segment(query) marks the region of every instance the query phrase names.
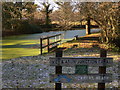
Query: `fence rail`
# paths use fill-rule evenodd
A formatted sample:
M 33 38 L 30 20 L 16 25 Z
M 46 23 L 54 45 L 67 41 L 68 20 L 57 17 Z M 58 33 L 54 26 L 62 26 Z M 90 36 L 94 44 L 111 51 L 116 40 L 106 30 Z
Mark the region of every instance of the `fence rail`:
M 44 48 L 48 47 L 47 48 L 48 53 L 56 48 L 57 48 L 58 44 L 57 43 L 61 42 L 61 37 L 60 39 L 59 37 L 60 40 L 58 40 L 56 41 L 55 39 L 55 42 L 50 43 L 50 38 L 56 37 L 55 38 L 62 35 L 63 34 L 55 34 L 57 35 L 47 36 L 49 37 L 40 38 L 40 53 L 42 56 L 43 52 L 43 48 Z M 47 45 L 43 46 L 43 40 L 47 40 Z M 55 45 L 51 47 L 50 48 L 51 45 Z
M 58 34 L 50 36 L 43 38 L 42 37 L 43 40 L 54 37 L 62 35 L 63 34 Z

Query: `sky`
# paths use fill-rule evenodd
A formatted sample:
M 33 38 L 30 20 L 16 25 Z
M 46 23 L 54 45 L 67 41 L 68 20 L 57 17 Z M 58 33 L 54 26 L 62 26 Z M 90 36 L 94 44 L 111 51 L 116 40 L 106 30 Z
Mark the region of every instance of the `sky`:
M 72 1 L 77 2 L 119 2 L 120 0 L 36 0 L 34 1 L 45 2 L 50 2 L 54 1 L 61 2 L 59 1 L 68 2 Z M 16 2 L 22 2 L 20 1 L 25 2 L 31 2 L 35 0 L 0 0 L 0 2 L 11 2 L 16 1 L 14 2 L 18 1 Z
M 43 6 L 39 3 L 45 2 L 49 2 L 51 4 L 50 8 L 53 8 L 54 6 L 54 10 L 57 10 L 58 5 L 54 3 L 56 2 L 53 2 L 56 0 L 35 0 L 35 4 L 37 4 L 42 7 Z

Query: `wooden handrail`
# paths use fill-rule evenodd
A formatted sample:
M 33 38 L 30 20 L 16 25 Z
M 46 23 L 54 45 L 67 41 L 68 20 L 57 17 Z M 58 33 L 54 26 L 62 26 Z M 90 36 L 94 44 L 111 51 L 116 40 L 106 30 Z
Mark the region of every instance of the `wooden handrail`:
M 48 51 L 49 53 L 51 48 L 48 46 L 55 44 L 59 42 L 61 42 L 61 40 L 60 40 L 50 43 L 50 38 L 55 37 L 62 35 L 63 34 L 55 34 L 57 35 L 49 36 L 44 38 L 40 38 L 40 52 L 41 56 L 43 51 L 41 50 L 46 47 L 48 47 Z M 47 39 L 47 45 L 43 46 L 42 45 L 42 41 L 44 40 Z M 52 49 L 54 47 L 53 45 Z M 56 46 L 57 46 L 57 45 L 56 44 Z
M 54 37 L 62 35 L 60 34 L 56 34 L 58 35 L 49 36 L 41 39 L 43 40 Z
M 58 40 L 58 41 L 51 43 L 48 45 L 43 46 L 42 48 L 44 48 L 48 46 L 52 45 L 61 41 L 62 40 Z

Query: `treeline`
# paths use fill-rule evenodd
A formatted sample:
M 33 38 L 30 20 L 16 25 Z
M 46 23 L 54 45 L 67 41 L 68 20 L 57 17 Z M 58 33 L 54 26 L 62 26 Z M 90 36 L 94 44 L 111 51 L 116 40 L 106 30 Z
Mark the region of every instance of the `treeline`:
M 78 3 L 77 5 L 81 14 L 88 19 L 94 20 L 99 26 L 101 30 L 101 35 L 100 39 L 101 43 L 105 43 L 112 48 L 117 47 L 119 47 L 119 48 L 115 48 L 118 50 L 120 50 L 120 23 L 119 20 L 120 10 L 119 12 L 120 8 L 120 2 L 88 2 L 86 3 Z
M 2 25 L 3 33 L 2 33 L 4 37 L 4 34 L 8 34 L 6 35 L 12 34 L 16 34 L 27 33 L 31 33 L 42 32 L 42 31 L 39 26 L 38 26 L 36 22 L 34 22 L 34 14 L 38 6 L 36 5 L 32 2 L 13 2 L 15 3 L 11 2 L 3 2 L 2 5 Z
M 38 3 L 40 4 L 39 6 L 33 2 L 3 2 L 2 5 L 2 20 L 3 36 L 7 35 L 16 34 L 21 34 L 26 33 L 24 34 L 34 33 L 38 33 L 46 31 L 55 30 L 65 30 L 73 28 L 82 28 L 86 27 L 82 25 L 85 25 L 85 21 L 80 21 L 81 18 L 82 20 L 83 15 L 82 15 L 78 12 L 76 12 L 76 10 L 75 5 L 72 5 L 71 2 L 55 2 L 55 3 L 57 6 L 56 7 L 47 2 L 43 2 Z M 95 22 L 92 23 L 95 24 Z M 55 10 L 56 9 L 58 10 Z
M 41 2 L 40 1 L 39 6 L 33 3 L 35 2 L 3 2 L 2 5 L 2 11 L 3 15 L 2 16 L 3 32 L 14 32 L 19 34 L 20 33 L 35 33 L 53 30 L 58 30 L 63 29 L 65 30 L 78 27 L 82 27 L 82 25 L 85 25 L 87 20 L 91 20 L 91 24 L 94 25 L 98 25 L 101 29 L 101 35 L 100 40 L 101 38 L 101 43 L 105 43 L 109 44 L 112 43 L 117 46 L 120 46 L 120 29 L 119 17 L 120 13 L 119 8 L 119 2 L 53 2 L 55 3 L 55 7 L 54 5 L 47 2 Z

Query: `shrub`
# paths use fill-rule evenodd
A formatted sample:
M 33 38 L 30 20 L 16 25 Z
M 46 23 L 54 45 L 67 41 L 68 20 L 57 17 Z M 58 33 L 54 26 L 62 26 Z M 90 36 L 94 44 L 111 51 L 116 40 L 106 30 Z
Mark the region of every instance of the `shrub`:
M 118 39 L 114 39 L 113 42 L 116 46 L 120 48 L 120 38 L 116 38 Z
M 21 20 L 21 24 L 18 29 L 18 32 L 26 34 L 38 33 L 42 33 L 42 29 L 38 26 L 33 24 L 28 24 L 30 23 L 26 20 L 22 21 Z

